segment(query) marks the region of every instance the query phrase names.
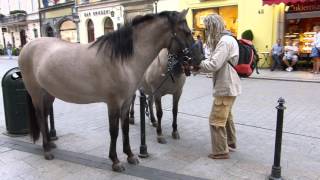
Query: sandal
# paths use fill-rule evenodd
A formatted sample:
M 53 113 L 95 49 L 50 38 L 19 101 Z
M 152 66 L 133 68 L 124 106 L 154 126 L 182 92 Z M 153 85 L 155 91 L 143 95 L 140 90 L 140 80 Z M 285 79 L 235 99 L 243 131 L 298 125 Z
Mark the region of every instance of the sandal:
M 228 153 L 224 154 L 218 154 L 216 155 L 212 154 L 208 155 L 209 158 L 214 159 L 229 159 L 230 158 Z

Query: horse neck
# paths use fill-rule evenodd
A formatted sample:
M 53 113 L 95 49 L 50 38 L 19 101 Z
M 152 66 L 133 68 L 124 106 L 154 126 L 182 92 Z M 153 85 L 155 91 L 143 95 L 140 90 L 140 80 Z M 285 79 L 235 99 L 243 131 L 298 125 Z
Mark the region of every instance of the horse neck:
M 171 38 L 172 34 L 170 27 L 166 20 L 159 19 L 147 24 L 140 25 L 142 26 L 134 30 L 134 42 L 135 60 L 131 65 L 135 67 L 136 73 L 142 76 L 146 70 L 153 61 L 158 55 L 161 49 L 167 47 Z

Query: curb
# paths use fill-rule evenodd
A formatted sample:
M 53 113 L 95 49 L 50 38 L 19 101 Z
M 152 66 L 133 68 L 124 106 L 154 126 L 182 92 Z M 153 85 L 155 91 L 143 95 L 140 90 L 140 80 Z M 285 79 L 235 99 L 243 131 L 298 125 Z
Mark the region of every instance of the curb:
M 286 79 L 280 78 L 264 77 L 250 77 L 246 79 L 252 79 L 265 80 L 280 81 L 294 82 L 298 82 L 311 83 L 320 83 L 320 79 L 318 80 L 310 80 L 294 79 Z

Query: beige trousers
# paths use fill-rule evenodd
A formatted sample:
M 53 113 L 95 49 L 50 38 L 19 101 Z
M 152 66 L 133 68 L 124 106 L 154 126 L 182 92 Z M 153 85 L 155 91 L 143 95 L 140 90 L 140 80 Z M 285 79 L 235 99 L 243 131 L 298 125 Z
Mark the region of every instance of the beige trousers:
M 236 98 L 235 96 L 218 96 L 217 98 L 216 96 L 213 104 L 211 113 L 209 119 L 211 136 L 212 146 L 212 153 L 215 155 L 220 154 L 224 154 L 229 152 L 228 144 L 236 144 L 236 135 L 233 119 L 232 112 L 232 107 Z

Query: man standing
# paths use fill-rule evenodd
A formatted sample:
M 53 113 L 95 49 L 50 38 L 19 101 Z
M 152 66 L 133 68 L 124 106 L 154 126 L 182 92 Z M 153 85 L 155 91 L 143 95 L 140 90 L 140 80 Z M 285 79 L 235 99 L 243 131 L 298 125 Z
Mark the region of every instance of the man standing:
M 200 71 L 212 73 L 214 92 L 213 94 L 215 98 L 213 104 L 211 113 L 209 118 L 209 122 L 211 134 L 212 148 L 212 153 L 207 157 L 214 159 L 229 159 L 229 148 L 236 148 L 236 136 L 232 113 L 232 108 L 236 98 L 241 92 L 240 78 L 235 70 L 228 62 L 232 63 L 234 65 L 238 64 L 239 52 L 239 48 L 235 39 L 231 36 L 232 34 L 225 30 L 225 25 L 223 19 L 217 14 L 207 16 L 204 20 L 204 24 L 208 35 L 208 39 L 207 44 L 211 52 L 209 58 L 201 62 L 200 66 L 198 67 L 194 67 L 194 70 L 200 68 Z
M 201 36 L 199 35 L 197 35 L 197 42 L 196 43 L 200 50 L 202 54 L 204 54 L 203 43 L 201 39 Z
M 281 57 L 283 53 L 283 46 L 281 44 L 281 39 L 278 39 L 276 44 L 274 45 L 273 46 L 271 50 L 270 55 L 271 55 L 273 60 L 273 64 L 270 70 L 273 71 L 279 66 L 281 65 Z
M 9 57 L 9 59 L 12 59 L 12 45 L 8 40 L 7 45 L 7 54 Z

